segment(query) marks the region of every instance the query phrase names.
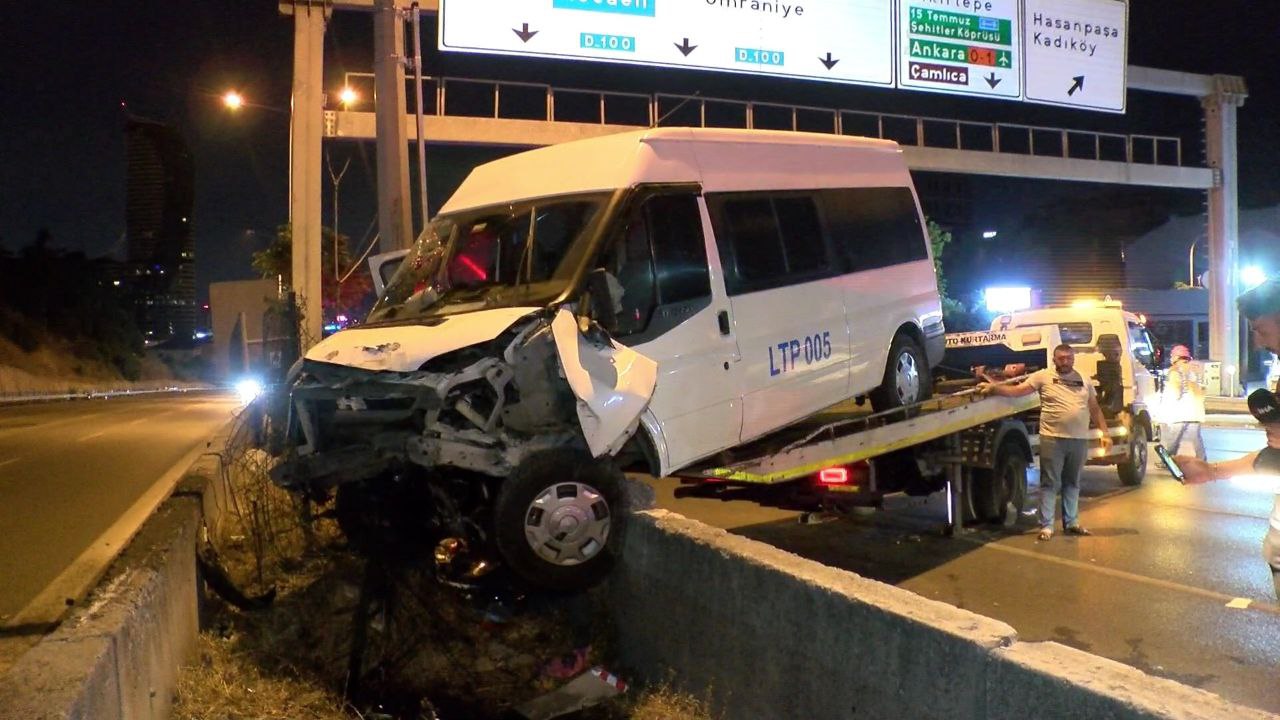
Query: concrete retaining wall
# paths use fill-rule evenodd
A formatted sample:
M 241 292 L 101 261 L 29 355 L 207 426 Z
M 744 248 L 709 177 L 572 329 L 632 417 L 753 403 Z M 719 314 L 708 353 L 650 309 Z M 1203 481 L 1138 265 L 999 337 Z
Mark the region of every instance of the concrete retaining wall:
M 59 628 L 27 652 L 0 679 L 0 720 L 66 719 L 102 720 L 164 718 L 169 714 L 179 669 L 191 654 L 198 631 L 198 583 L 194 554 L 205 515 L 215 519 L 221 505 L 218 501 L 219 458 L 205 456 L 192 467 L 171 498 L 165 501 L 137 534 L 81 608 L 72 613 Z
M 710 691 L 713 706 L 730 719 L 823 718 L 947 719 L 1105 718 L 1117 720 L 1163 718 L 1245 720 L 1277 716 L 1228 703 L 1217 695 L 1144 674 L 1139 670 L 1058 644 L 1018 642 L 1012 626 L 805 559 L 662 510 L 636 513 L 625 532 L 624 561 L 610 580 L 609 597 L 615 616 L 622 662 L 652 681 L 669 680 L 695 694 Z

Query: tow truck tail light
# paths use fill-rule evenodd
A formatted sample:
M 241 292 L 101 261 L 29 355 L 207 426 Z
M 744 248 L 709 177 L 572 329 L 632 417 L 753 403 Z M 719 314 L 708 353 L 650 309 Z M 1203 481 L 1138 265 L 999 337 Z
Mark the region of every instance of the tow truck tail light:
M 825 468 L 819 471 L 819 483 L 826 485 L 843 485 L 848 484 L 850 476 L 849 468 L 845 467 L 834 467 L 830 468 Z
M 872 476 L 871 466 L 869 462 L 865 460 L 846 465 L 823 468 L 817 474 L 817 481 L 822 486 L 857 490 L 867 486 Z

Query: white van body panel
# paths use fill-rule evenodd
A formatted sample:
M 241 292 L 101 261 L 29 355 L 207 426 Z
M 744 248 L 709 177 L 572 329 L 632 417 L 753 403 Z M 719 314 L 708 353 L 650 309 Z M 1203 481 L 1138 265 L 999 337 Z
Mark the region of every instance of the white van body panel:
M 492 340 L 520 319 L 539 309 L 529 307 L 493 309 L 444 317 L 430 325 L 401 325 L 346 329 L 325 338 L 307 351 L 305 358 L 309 360 L 374 371 L 415 372 L 426 362 L 443 354 Z
M 657 128 L 544 147 L 497 160 L 475 168 L 439 213 L 444 214 L 533 198 L 628 188 L 641 184 L 700 182 L 705 193 L 778 189 L 808 189 L 850 186 L 912 186 L 900 148 L 894 142 L 862 138 L 777 131 L 719 129 Z
M 796 421 L 849 396 L 849 337 L 841 279 L 837 277 L 802 284 L 737 295 L 731 299 L 735 329 L 743 356 L 744 372 L 742 441 L 748 441 Z
M 635 431 L 640 416 L 647 406 L 654 390 L 657 374 L 657 363 L 630 349 L 615 342 L 607 348 L 585 341 L 572 314 L 563 308 L 556 314 L 551 326 L 561 367 L 569 386 L 578 400 L 577 411 L 582 430 L 590 451 L 596 457 L 616 453 Z
M 730 311 L 730 302 L 724 288 L 723 273 L 705 200 L 699 199 L 699 209 L 710 277 L 711 303 L 668 332 L 651 341 L 636 345 L 636 350 L 648 357 L 660 359 L 657 385 L 648 412 L 661 430 L 661 439 L 651 432 L 662 473 L 737 445 L 741 439 L 743 362 L 735 332 L 721 334 L 718 315 Z

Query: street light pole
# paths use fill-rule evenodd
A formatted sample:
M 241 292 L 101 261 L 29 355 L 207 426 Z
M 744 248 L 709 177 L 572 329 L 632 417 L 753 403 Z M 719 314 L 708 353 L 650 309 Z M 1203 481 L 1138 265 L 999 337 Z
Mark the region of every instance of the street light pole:
M 1195 280 L 1194 263 L 1194 255 L 1196 246 L 1198 242 L 1196 238 L 1191 245 L 1189 252 L 1189 278 L 1188 285 L 1193 288 L 1196 286 Z
M 330 153 L 326 151 L 325 156 L 327 169 L 333 189 L 333 206 L 334 262 L 335 280 L 340 281 L 341 277 L 338 248 L 339 244 L 339 194 L 340 184 L 350 164 L 350 157 L 347 158 L 340 172 L 334 174 Z
M 420 28 L 421 10 L 417 1 L 411 7 L 412 17 L 416 98 L 416 136 L 417 143 L 421 226 L 424 231 L 429 219 L 425 148 L 424 107 L 423 100 L 423 59 Z

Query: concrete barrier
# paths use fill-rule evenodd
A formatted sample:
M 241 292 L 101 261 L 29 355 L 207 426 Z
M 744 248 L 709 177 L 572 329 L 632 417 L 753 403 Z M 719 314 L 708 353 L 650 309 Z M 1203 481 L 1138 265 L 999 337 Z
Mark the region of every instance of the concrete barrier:
M 709 693 L 713 707 L 729 718 L 826 718 L 946 719 L 1107 718 L 1115 720 L 1173 718 L 1250 720 L 1277 716 L 1229 703 L 1217 695 L 1151 676 L 1133 668 L 1054 643 L 1021 643 L 1009 625 L 797 556 L 660 509 L 635 514 L 626 527 L 622 562 L 611 578 L 607 593 L 615 618 L 622 663 L 649 681 L 669 680 L 693 694 Z
M 145 523 L 80 608 L 71 613 L 56 630 L 28 651 L 0 679 L 0 720 L 64 719 L 107 720 L 168 717 L 179 669 L 192 652 L 198 631 L 198 583 L 194 553 L 206 518 L 214 522 L 224 505 L 219 457 L 205 455 L 194 464 L 172 494 Z

